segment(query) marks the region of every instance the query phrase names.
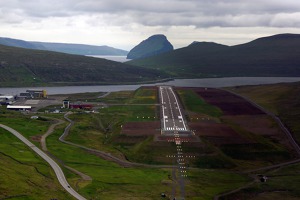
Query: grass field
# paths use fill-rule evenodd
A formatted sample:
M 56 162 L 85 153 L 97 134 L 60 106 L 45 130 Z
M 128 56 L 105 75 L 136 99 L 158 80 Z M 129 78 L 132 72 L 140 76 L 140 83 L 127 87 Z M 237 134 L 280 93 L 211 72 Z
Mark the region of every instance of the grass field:
M 71 101 L 97 101 L 99 98 L 100 97 L 106 93 L 104 92 L 89 92 L 87 93 L 81 93 L 71 94 L 67 95 L 67 99 Z M 57 95 L 52 95 L 55 96 Z M 59 94 L 58 96 L 60 96 Z
M 135 91 L 114 92 L 102 99 L 103 102 L 108 103 L 115 103 L 118 105 L 112 105 L 100 109 L 98 114 L 89 114 L 83 113 L 70 115 L 70 118 L 76 122 L 72 128 L 70 134 L 66 139 L 75 143 L 84 145 L 88 147 L 109 152 L 118 157 L 124 158 L 126 156 L 129 160 L 150 163 L 152 163 L 151 155 L 160 154 L 156 151 L 151 151 L 151 145 L 153 138 L 151 137 L 145 137 L 136 144 L 124 144 L 124 145 L 114 141 L 124 140 L 120 134 L 122 126 L 123 125 L 128 122 L 140 122 L 155 121 L 159 119 L 159 113 L 156 105 L 137 105 L 140 104 L 155 104 L 157 101 L 157 91 L 155 87 L 154 88 L 142 87 Z
M 153 163 L 154 161 L 151 157 L 156 155 L 160 155 L 161 151 L 170 152 L 175 153 L 175 146 L 171 147 L 174 151 L 169 150 L 169 148 L 169 147 L 162 148 L 163 147 L 153 147 L 153 136 L 140 137 L 137 141 L 136 137 L 125 136 L 120 133 L 121 129 L 121 125 L 132 119 L 138 121 L 142 121 L 142 119 L 138 119 L 135 117 L 125 117 L 131 112 L 124 111 L 122 106 L 113 106 L 112 108 L 117 109 L 115 107 L 123 109 L 118 111 L 109 114 L 102 111 L 98 114 L 76 114 L 70 115 L 70 118 L 75 121 L 75 125 L 72 127 L 69 135 L 66 139 L 69 141 L 86 146 L 92 148 L 109 152 L 113 154 L 118 157 L 124 158 L 125 157 L 132 161 L 148 163 Z M 131 107 L 124 107 L 132 112 Z M 129 141 L 133 139 L 137 143 L 132 143 Z M 149 120 L 147 117 L 143 120 Z M 122 112 L 124 116 L 121 114 Z
M 154 104 L 158 103 L 158 99 L 157 88 L 155 87 L 142 87 L 140 88 L 134 92 L 133 97 L 134 98 L 129 99 L 128 103 L 137 104 Z
M 205 169 L 200 170 L 189 170 L 188 181 L 194 184 L 190 186 L 189 184 L 185 187 L 188 192 L 186 199 L 199 200 L 212 200 L 215 195 L 221 193 L 232 190 L 236 188 L 240 187 L 252 180 L 246 176 L 243 176 L 229 171 L 219 170 Z
M 112 103 L 122 104 L 127 103 L 127 102 L 133 95 L 133 91 L 122 91 L 118 92 L 112 92 L 108 94 L 110 95 L 108 95 L 103 98 L 100 98 L 96 101 L 107 103 L 114 104 Z
M 285 167 L 277 169 L 259 172 L 268 177 L 267 182 L 260 182 L 259 180 L 254 184 L 248 188 L 241 190 L 241 191 L 223 198 L 223 200 L 242 199 L 254 200 L 273 199 L 281 199 L 294 200 L 300 198 L 300 193 L 299 189 L 300 185 L 300 177 L 299 172 L 300 168 L 300 164 L 296 164 Z M 258 180 L 258 176 L 254 175 Z
M 8 126 L 12 126 L 16 130 L 20 132 L 29 139 L 31 136 L 35 136 L 44 134 L 47 130 L 48 126 L 50 125 L 50 121 L 49 121 L 44 118 L 40 118 L 36 120 L 32 119 L 30 119 L 30 115 L 24 115 L 18 112 L 10 111 L 6 110 L 5 108 L 1 108 L 0 111 L 0 122 Z M 39 145 L 40 144 L 33 140 L 32 142 L 37 145 Z
M 79 192 L 88 197 L 94 199 L 120 199 L 120 195 L 125 199 L 134 198 L 157 199 L 154 197 L 158 197 L 159 193 L 151 192 L 151 188 L 155 191 L 160 191 L 164 190 L 163 186 L 160 184 L 161 180 L 167 177 L 167 172 L 163 170 L 156 170 L 124 168 L 113 163 L 105 161 L 94 155 L 91 155 L 84 151 L 77 148 L 73 148 L 67 145 L 57 144 L 56 139 L 57 136 L 49 138 L 50 148 L 51 152 L 56 152 L 55 155 L 64 161 L 68 165 L 92 177 L 93 181 L 89 182 L 81 182 L 79 178 L 71 174 L 68 176 L 73 185 L 79 187 Z

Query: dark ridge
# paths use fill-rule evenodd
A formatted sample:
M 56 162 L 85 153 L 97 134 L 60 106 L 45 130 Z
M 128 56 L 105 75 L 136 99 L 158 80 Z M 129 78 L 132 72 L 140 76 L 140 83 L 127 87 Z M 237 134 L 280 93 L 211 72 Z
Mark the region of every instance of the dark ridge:
M 58 84 L 67 85 L 84 85 L 107 84 L 116 84 L 133 83 L 153 81 L 166 78 L 166 75 L 156 70 L 143 68 L 98 58 L 60 53 L 48 51 L 34 50 L 0 45 L 0 86 L 21 86 L 34 85 L 32 86 Z
M 234 77 L 241 76 L 280 77 L 291 77 L 300 76 L 300 34 L 280 34 L 276 35 L 257 39 L 251 42 L 234 46 L 227 46 L 209 42 L 196 42 L 184 48 L 179 49 L 160 55 L 148 58 L 135 60 L 128 62 L 130 64 L 150 68 L 159 69 L 170 74 L 175 77 L 191 78 L 210 77 Z

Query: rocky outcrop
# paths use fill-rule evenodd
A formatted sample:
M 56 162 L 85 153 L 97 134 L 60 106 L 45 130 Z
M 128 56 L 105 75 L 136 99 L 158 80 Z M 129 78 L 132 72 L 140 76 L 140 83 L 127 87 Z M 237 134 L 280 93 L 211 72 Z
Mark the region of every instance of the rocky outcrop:
M 148 57 L 160 54 L 171 51 L 174 49 L 172 44 L 167 40 L 166 36 L 160 34 L 158 35 L 154 35 L 143 41 L 131 50 L 130 51 L 127 56 L 128 59 L 136 59 Z

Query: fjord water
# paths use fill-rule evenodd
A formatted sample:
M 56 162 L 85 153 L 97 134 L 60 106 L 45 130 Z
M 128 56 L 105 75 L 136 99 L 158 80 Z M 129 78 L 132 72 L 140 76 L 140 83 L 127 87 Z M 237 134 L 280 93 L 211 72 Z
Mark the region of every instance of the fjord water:
M 194 79 L 176 79 L 171 81 L 160 83 L 148 84 L 126 85 L 109 85 L 87 86 L 71 86 L 49 87 L 37 87 L 31 88 L 33 87 L 21 88 L 0 88 L 0 94 L 5 95 L 15 95 L 24 92 L 28 89 L 43 89 L 47 90 L 48 94 L 71 94 L 75 93 L 96 92 L 109 92 L 129 90 L 135 90 L 140 87 L 144 86 L 167 85 L 181 87 L 215 87 L 217 88 L 222 87 L 226 87 L 248 85 L 255 85 L 266 84 L 292 82 L 296 82 L 300 81 L 300 77 L 230 77 L 226 78 L 216 78 Z
M 116 56 L 112 55 L 110 56 L 102 55 L 86 55 L 86 56 L 98 58 L 101 58 L 114 61 L 119 62 L 123 62 L 121 63 L 128 61 L 130 61 L 130 59 L 127 59 L 127 56 Z

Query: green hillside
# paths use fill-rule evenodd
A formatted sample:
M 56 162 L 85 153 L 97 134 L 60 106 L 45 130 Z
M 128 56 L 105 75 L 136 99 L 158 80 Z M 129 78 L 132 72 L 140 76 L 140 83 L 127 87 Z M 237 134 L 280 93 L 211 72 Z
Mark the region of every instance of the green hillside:
M 282 34 L 258 39 L 248 43 L 234 46 L 226 46 L 214 43 L 200 42 L 191 44 L 190 46 L 172 51 L 164 54 L 143 59 L 134 60 L 127 63 L 138 66 L 142 66 L 150 68 L 154 68 L 168 73 L 175 77 L 193 78 L 198 77 L 208 77 L 253 76 L 300 76 L 300 35 L 296 34 Z
M 152 81 L 166 77 L 166 75 L 161 73 L 156 70 L 142 68 L 103 59 L 61 53 L 57 53 L 48 51 L 25 49 L 0 45 L 0 86 L 28 86 L 51 85 L 75 85 L 108 84 L 134 83 L 148 81 Z

